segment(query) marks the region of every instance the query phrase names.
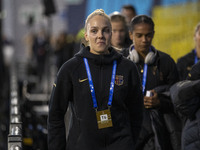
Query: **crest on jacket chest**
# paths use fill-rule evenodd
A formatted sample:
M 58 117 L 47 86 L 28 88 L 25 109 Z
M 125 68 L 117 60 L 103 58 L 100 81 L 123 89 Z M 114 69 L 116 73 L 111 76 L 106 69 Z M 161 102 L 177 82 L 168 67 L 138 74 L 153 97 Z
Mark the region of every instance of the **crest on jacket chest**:
M 116 75 L 115 78 L 115 84 L 119 86 L 123 85 L 124 81 L 123 76 L 121 75 Z
M 156 75 L 157 67 L 158 66 L 153 66 L 153 67 L 152 71 L 153 75 Z

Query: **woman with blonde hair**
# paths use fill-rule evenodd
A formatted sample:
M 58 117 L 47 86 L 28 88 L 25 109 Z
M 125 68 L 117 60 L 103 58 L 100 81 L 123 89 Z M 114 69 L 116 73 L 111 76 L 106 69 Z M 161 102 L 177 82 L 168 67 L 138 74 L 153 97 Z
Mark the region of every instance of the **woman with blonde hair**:
M 195 29 L 194 36 L 194 40 L 195 44 L 194 49 L 193 48 L 190 52 L 183 56 L 178 59 L 177 63 L 177 67 L 179 72 L 180 80 L 185 80 L 188 75 L 188 74 L 191 70 L 193 65 L 194 65 L 199 61 L 200 57 L 200 22 L 199 22 L 196 27 Z
M 143 98 L 141 88 L 140 79 L 135 64 L 118 53 L 110 46 L 112 31 L 111 23 L 109 18 L 102 9 L 98 9 L 88 16 L 85 23 L 85 38 L 89 45 L 80 50 L 75 56 L 64 64 L 59 71 L 53 89 L 49 105 L 48 128 L 48 144 L 49 150 L 134 150 L 135 144 L 141 127 L 143 107 L 142 104 Z M 68 136 L 66 138 L 64 116 L 69 105 L 72 111 L 72 118 Z

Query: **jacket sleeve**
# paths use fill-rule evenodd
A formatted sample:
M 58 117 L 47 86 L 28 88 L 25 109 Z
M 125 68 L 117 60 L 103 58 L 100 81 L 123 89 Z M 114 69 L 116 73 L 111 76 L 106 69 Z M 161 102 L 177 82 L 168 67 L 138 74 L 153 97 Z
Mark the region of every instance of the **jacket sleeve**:
M 166 76 L 166 85 L 167 83 L 170 87 L 171 86 L 175 83 L 179 81 L 179 76 L 177 67 L 173 59 L 169 56 L 169 57 L 166 58 L 169 59 L 162 62 L 165 63 L 165 67 L 163 68 Z
M 167 55 L 167 56 L 160 58 L 164 60 L 162 60 L 160 66 L 162 74 L 163 72 L 163 76 L 165 84 L 165 86 L 168 87 L 164 90 L 167 90 L 162 92 L 166 92 L 169 91 L 170 87 L 175 83 L 179 81 L 179 77 L 178 72 L 176 65 L 174 61 L 171 57 Z M 167 96 L 160 93 L 158 93 L 158 96 L 160 100 L 160 106 L 159 108 L 161 112 L 166 113 L 173 112 L 174 110 L 172 102 L 170 98 L 170 96 Z
M 172 101 L 175 108 L 178 113 L 180 114 L 181 118 L 193 118 L 193 117 L 198 109 L 199 109 L 200 103 L 200 97 L 199 93 L 200 89 L 200 79 L 193 81 L 185 80 L 178 82 L 171 87 L 170 90 Z
M 183 61 L 180 57 L 180 59 L 178 59 L 177 63 L 177 67 L 179 74 L 180 80 L 185 80 L 186 76 L 187 78 L 188 71 L 186 69 L 187 67 L 184 61 L 184 59 Z
M 127 100 L 127 107 L 129 112 L 131 125 L 133 140 L 134 140 L 134 144 L 136 143 L 137 139 L 139 136 L 139 131 L 140 133 L 143 117 L 143 109 L 144 111 L 143 103 L 143 99 L 142 88 L 138 71 L 135 65 L 136 64 L 132 64 L 134 65 L 132 69 L 131 70 L 131 76 L 129 80 L 129 88 Z
M 61 67 L 61 71 L 58 74 L 56 81 L 54 84 L 50 100 L 49 105 L 48 125 L 48 149 L 51 150 L 65 150 L 66 144 L 66 135 L 65 128 L 64 117 L 68 107 L 69 100 L 71 99 L 72 95 L 72 85 L 71 81 L 70 76 L 69 74 L 64 72 Z

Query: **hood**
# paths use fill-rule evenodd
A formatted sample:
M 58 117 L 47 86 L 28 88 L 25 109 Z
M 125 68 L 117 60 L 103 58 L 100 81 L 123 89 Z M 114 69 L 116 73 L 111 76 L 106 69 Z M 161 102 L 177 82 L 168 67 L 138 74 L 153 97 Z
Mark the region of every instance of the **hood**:
M 90 47 L 88 46 L 89 47 L 84 47 L 74 56 L 76 57 L 83 58 L 87 58 L 89 60 L 94 62 L 95 64 L 100 65 L 110 64 L 113 63 L 114 60 L 118 60 L 117 61 L 121 59 L 122 57 L 122 55 L 117 52 L 111 47 L 108 48 L 110 49 L 108 49 L 110 53 L 108 54 L 97 55 L 90 52 Z

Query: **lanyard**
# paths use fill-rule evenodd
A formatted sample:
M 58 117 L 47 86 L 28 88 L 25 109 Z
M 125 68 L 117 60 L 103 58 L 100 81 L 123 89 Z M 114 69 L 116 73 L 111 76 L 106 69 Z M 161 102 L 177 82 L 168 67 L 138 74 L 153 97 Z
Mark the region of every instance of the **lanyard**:
M 87 58 L 84 58 L 84 61 L 87 73 L 89 84 L 92 97 L 93 101 L 93 107 L 96 108 L 97 108 L 97 102 L 95 94 L 95 91 L 92 79 L 90 70 Z M 112 76 L 111 78 L 110 89 L 108 104 L 108 106 L 111 106 L 113 97 L 114 86 L 116 71 L 117 63 L 116 59 L 113 63 Z
M 148 65 L 146 64 L 144 64 L 143 73 L 142 85 L 143 89 L 143 96 L 144 94 L 146 85 L 147 75 Z M 134 50 L 134 46 L 132 46 L 131 50 Z M 149 50 L 150 51 L 152 51 L 151 46 Z
M 144 95 L 146 84 L 147 75 L 148 65 L 146 64 L 144 64 L 143 76 L 142 85 L 143 89 L 143 93 Z
M 142 86 L 143 90 L 143 94 L 144 96 L 146 85 L 147 75 L 148 65 L 146 63 L 144 64 L 143 75 Z M 152 51 L 151 47 L 149 50 L 150 51 Z
M 196 50 L 194 50 L 195 56 L 194 64 L 196 64 L 198 61 L 198 59 Z

